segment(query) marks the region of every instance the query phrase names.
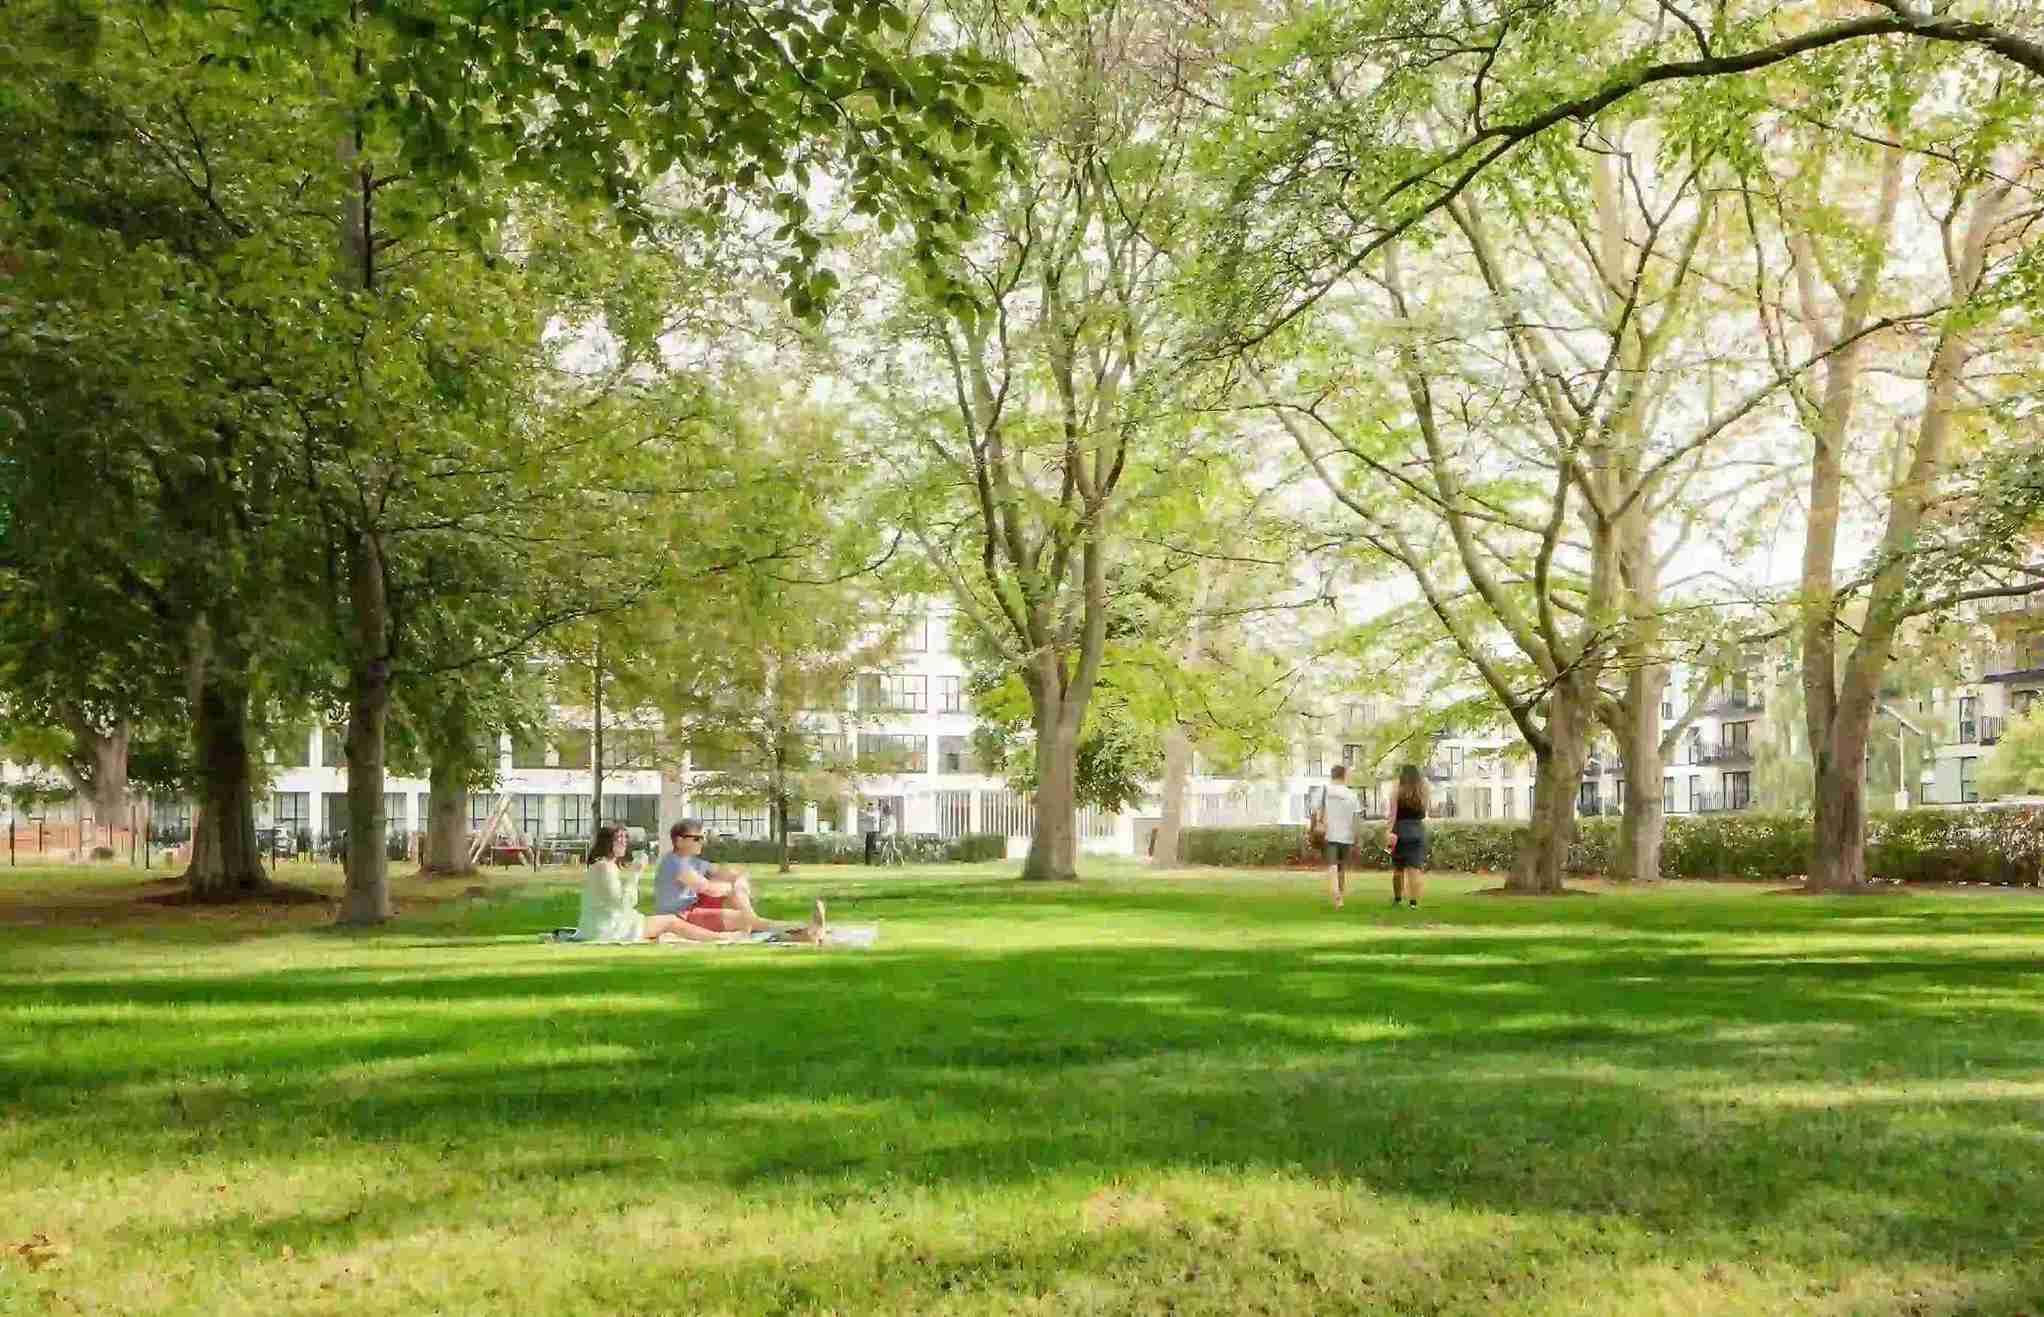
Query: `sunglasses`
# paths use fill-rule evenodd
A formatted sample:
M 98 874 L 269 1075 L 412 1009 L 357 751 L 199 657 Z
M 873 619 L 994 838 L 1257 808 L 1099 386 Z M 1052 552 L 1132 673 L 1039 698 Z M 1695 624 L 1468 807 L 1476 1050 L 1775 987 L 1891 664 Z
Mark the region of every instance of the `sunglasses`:
M 705 834 L 699 833 L 680 833 L 678 837 L 682 840 L 695 840 L 699 841 L 704 840 Z

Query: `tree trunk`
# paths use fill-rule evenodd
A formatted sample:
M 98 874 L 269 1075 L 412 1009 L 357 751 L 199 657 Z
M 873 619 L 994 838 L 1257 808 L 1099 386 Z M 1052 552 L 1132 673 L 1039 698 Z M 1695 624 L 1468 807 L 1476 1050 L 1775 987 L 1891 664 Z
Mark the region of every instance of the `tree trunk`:
M 602 650 L 601 633 L 599 628 L 594 641 L 592 665 L 592 737 L 591 741 L 592 801 L 592 838 L 604 822 L 604 769 L 605 765 Z
M 1564 677 L 1551 691 L 1545 741 L 1536 747 L 1535 797 L 1529 827 L 1505 890 L 1526 894 L 1547 895 L 1562 892 L 1565 863 L 1575 835 L 1577 795 L 1586 754 L 1585 745 L 1590 694 L 1585 677 L 1579 673 Z
M 1038 783 L 1035 806 L 1035 828 L 1021 876 L 1029 881 L 1074 881 L 1077 877 L 1077 850 L 1075 789 L 1078 718 L 1051 716 L 1040 719 L 1036 750 Z
M 1158 868 L 1171 868 L 1179 862 L 1181 832 L 1183 827 L 1192 753 L 1190 738 L 1182 727 L 1174 724 L 1166 734 L 1164 742 L 1165 770 L 1162 788 L 1162 818 L 1156 834 L 1152 863 Z
M 65 703 L 60 710 L 62 721 L 77 743 L 78 755 L 65 761 L 65 773 L 75 789 L 90 801 L 97 821 L 118 826 L 126 819 L 129 804 L 128 759 L 131 728 L 125 721 L 116 721 L 110 729 L 102 730 L 76 708 Z
M 349 548 L 350 589 L 356 647 L 350 694 L 346 749 L 349 834 L 344 866 L 345 881 L 338 923 L 362 925 L 385 922 L 393 913 L 389 892 L 385 800 L 385 729 L 391 698 L 391 665 L 388 655 L 388 615 L 381 536 L 371 530 L 353 535 Z
M 254 781 L 249 734 L 249 692 L 241 665 L 206 660 L 197 689 L 195 727 L 196 752 L 201 776 L 200 801 L 194 829 L 191 864 L 182 877 L 199 900 L 225 902 L 261 893 L 269 888 L 255 836 Z
M 428 815 L 421 871 L 436 876 L 458 876 L 473 873 L 475 868 L 470 861 L 466 835 L 467 777 L 465 762 L 456 751 L 451 750 L 442 757 L 435 757 L 429 769 Z
M 1622 709 L 1624 723 L 1617 742 L 1624 764 L 1623 780 L 1625 793 L 1618 833 L 1618 844 L 1611 863 L 1611 875 L 1616 881 L 1651 880 L 1660 877 L 1665 824 L 1659 708 L 1667 683 L 1666 669 L 1656 663 L 1634 668 L 1627 676 L 1627 693 Z
M 1850 702 L 1840 707 L 1828 739 L 1814 748 L 1813 847 L 1805 885 L 1811 891 L 1848 891 L 1866 886 L 1865 848 L 1866 800 L 1865 777 L 1866 750 L 1871 730 L 1871 715 L 1861 716 Z
M 788 804 L 785 769 L 782 756 L 777 751 L 774 778 L 774 807 L 778 821 L 779 833 L 779 859 L 778 872 L 784 874 L 791 873 L 792 867 L 789 835 Z

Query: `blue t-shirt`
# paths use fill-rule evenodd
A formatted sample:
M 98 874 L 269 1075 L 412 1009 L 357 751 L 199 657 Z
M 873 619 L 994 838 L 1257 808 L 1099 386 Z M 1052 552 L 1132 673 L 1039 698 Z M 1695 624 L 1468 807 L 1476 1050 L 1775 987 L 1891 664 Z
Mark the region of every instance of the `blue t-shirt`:
M 657 914 L 681 914 L 696 904 L 698 897 L 696 891 L 682 881 L 683 873 L 692 872 L 706 879 L 710 876 L 711 864 L 700 856 L 684 858 L 670 851 L 662 860 L 656 872 L 655 894 Z

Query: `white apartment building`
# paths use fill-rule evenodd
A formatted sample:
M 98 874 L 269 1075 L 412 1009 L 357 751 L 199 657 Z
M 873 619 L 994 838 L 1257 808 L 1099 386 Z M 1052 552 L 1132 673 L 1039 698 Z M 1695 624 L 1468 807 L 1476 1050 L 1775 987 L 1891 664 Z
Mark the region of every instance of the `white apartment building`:
M 1930 698 L 1911 702 L 1910 717 L 1935 744 L 1931 764 L 1922 774 L 1921 797 L 1925 804 L 1962 804 L 1978 802 L 1980 770 L 2010 718 L 2026 713 L 2044 690 L 2044 596 L 1981 601 L 1974 605 L 1976 619 L 1986 630 L 1985 644 L 1965 661 L 1966 670 L 1954 686 L 1936 691 Z

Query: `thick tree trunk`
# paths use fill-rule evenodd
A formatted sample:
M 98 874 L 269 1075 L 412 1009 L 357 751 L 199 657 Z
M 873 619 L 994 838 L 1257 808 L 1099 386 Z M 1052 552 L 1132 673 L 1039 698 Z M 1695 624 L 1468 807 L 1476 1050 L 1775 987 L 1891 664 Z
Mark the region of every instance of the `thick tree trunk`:
M 126 824 L 129 805 L 128 774 L 130 727 L 124 720 L 105 730 L 95 725 L 78 709 L 68 705 L 61 707 L 61 719 L 77 744 L 78 754 L 65 763 L 65 773 L 75 789 L 90 801 L 95 821 L 117 827 Z
M 1562 892 L 1566 857 L 1575 837 L 1577 796 L 1586 750 L 1590 693 L 1585 677 L 1577 673 L 1557 683 L 1549 698 L 1546 744 L 1535 747 L 1535 797 L 1528 830 L 1505 889 L 1516 893 L 1546 895 Z
M 1160 868 L 1169 868 L 1178 865 L 1192 755 L 1191 739 L 1181 727 L 1174 725 L 1166 734 L 1164 742 L 1165 770 L 1162 786 L 1161 821 L 1156 834 L 1151 863 Z
M 352 675 L 346 746 L 349 834 L 344 867 L 345 881 L 338 922 L 353 926 L 387 921 L 393 913 L 389 892 L 385 802 L 385 729 L 391 698 L 391 666 L 387 653 L 388 616 L 381 540 L 375 532 L 356 534 L 349 553 L 350 587 L 356 643 L 355 671 Z
M 1865 771 L 1866 752 L 1871 730 L 1871 715 L 1862 715 L 1851 701 L 1841 706 L 1829 737 L 1814 748 L 1813 847 L 1805 885 L 1812 891 L 1850 891 L 1866 885 L 1865 844 L 1866 804 Z
M 1622 806 L 1616 851 L 1612 858 L 1611 876 L 1618 881 L 1658 879 L 1665 824 L 1659 707 L 1666 688 L 1666 670 L 1655 663 L 1636 668 L 1628 674 L 1622 733 L 1617 740 L 1623 761 L 1625 798 Z
M 226 902 L 261 893 L 269 888 L 255 836 L 254 783 L 249 734 L 249 692 L 240 666 L 204 660 L 196 697 L 195 740 L 201 779 L 199 808 L 195 820 L 191 863 L 183 877 L 198 900 Z
M 428 815 L 421 871 L 436 876 L 460 876 L 476 871 L 470 861 L 466 835 L 467 789 L 466 763 L 455 751 L 449 751 L 444 757 L 435 759 L 429 769 Z
M 1072 881 L 1077 879 L 1077 842 L 1075 788 L 1078 719 L 1052 716 L 1040 721 L 1036 750 L 1038 783 L 1035 806 L 1035 829 L 1021 877 L 1033 881 Z

